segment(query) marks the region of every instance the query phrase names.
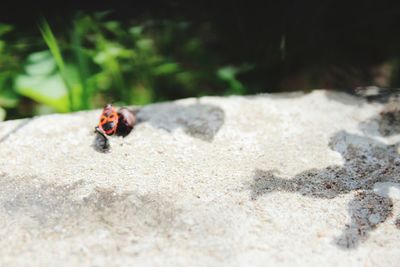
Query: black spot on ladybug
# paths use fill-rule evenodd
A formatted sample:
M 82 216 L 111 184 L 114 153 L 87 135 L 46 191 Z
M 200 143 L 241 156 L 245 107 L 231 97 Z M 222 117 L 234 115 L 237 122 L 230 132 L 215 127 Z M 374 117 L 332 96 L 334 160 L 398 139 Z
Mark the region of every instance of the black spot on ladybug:
M 105 123 L 102 127 L 105 131 L 108 131 L 114 128 L 115 124 L 114 122 L 109 122 Z

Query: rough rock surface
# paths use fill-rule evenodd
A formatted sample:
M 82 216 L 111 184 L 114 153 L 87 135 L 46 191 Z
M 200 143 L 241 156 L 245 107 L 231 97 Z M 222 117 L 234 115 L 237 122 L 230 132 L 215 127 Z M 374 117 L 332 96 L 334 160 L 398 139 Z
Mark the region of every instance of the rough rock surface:
M 382 116 L 383 104 L 369 103 L 346 94 L 316 91 L 310 94 L 264 95 L 249 97 L 207 97 L 145 106 L 138 111 L 139 124 L 127 138 L 110 138 L 111 150 L 102 154 L 93 147 L 93 127 L 97 122 L 99 111 L 83 112 L 67 115 L 52 115 L 0 123 L 0 266 L 273 266 L 293 265 L 301 266 L 398 266 L 400 259 L 400 130 L 389 123 L 396 114 Z

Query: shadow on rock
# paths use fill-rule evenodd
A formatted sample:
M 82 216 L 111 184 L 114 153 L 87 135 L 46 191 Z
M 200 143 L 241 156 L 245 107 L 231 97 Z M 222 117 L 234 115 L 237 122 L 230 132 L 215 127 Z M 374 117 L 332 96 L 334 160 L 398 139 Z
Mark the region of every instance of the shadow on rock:
M 374 135 L 376 136 L 381 135 L 386 137 L 394 135 L 400 134 L 400 102 L 393 102 L 386 105 L 384 109 L 379 115 L 364 122 L 360 123 L 359 128 L 361 130 L 365 133 L 370 135 Z
M 354 248 L 368 237 L 368 233 L 381 223 L 385 221 L 391 213 L 393 204 L 390 199 L 375 194 L 373 189 L 376 182 L 383 182 L 400 183 L 400 157 L 397 151 L 398 145 L 387 145 L 371 138 L 355 135 L 343 131 L 338 133 L 331 139 L 330 147 L 341 154 L 344 160 L 344 166 L 333 165 L 323 169 L 312 169 L 298 174 L 291 179 L 284 179 L 279 177 L 279 173 L 273 170 L 266 171 L 257 169 L 254 175 L 253 181 L 250 185 L 251 197 L 254 200 L 267 193 L 277 191 L 293 192 L 309 197 L 330 199 L 354 191 L 355 197 L 349 204 L 349 213 L 351 217 L 351 223 L 347 225 L 342 234 L 334 243 L 344 248 Z
M 224 123 L 225 117 L 224 111 L 219 107 L 214 105 L 197 103 L 189 105 L 182 105 L 174 103 L 162 103 L 147 106 L 141 109 L 137 114 L 138 123 L 146 122 L 153 126 L 153 127 L 166 130 L 167 132 L 171 132 L 178 128 L 182 128 L 185 133 L 193 137 L 206 141 L 211 142 Z
M 394 88 L 382 88 L 374 86 L 368 86 L 366 87 L 350 88 L 339 90 L 330 91 L 326 91 L 326 96 L 332 100 L 348 105 L 360 105 L 365 101 L 386 104 L 392 102 L 398 102 L 400 99 L 400 89 Z
M 366 99 L 370 102 L 386 103 L 395 101 L 396 102 L 400 101 L 399 100 L 400 94 L 400 89 L 396 88 L 383 88 L 372 86 L 370 87 L 361 87 L 352 92 L 354 93 L 353 94 L 357 96 L 362 97 Z
M 180 227 L 177 218 L 180 212 L 173 203 L 158 195 L 139 195 L 134 192 L 118 192 L 112 188 L 97 188 L 83 198 L 79 197 L 83 184 L 83 180 L 69 185 L 58 185 L 46 183 L 34 178 L 18 179 L 10 177 L 3 177 L 0 183 L 2 190 L 0 197 L 0 216 L 10 221 L 12 226 L 34 234 L 41 238 L 53 238 L 58 239 L 81 234 L 83 232 L 89 233 L 102 231 L 119 241 L 131 244 L 130 238 L 134 238 L 153 235 L 156 233 L 167 238 Z
M 343 90 L 341 91 L 325 91 L 325 96 L 332 101 L 334 101 L 342 104 L 348 106 L 352 106 L 354 105 L 359 106 L 363 104 L 365 100 L 365 98 L 359 95 L 357 95 L 351 92 L 351 90 Z
M 383 222 L 392 214 L 393 204 L 391 200 L 389 199 L 375 194 L 370 191 L 362 191 L 356 193 L 355 197 L 350 202 L 348 205 L 348 211 L 351 218 L 351 222 L 345 225 L 345 228 L 340 236 L 335 241 L 340 247 L 347 248 L 354 248 L 361 242 L 367 239 L 370 231 L 376 228 L 379 224 Z

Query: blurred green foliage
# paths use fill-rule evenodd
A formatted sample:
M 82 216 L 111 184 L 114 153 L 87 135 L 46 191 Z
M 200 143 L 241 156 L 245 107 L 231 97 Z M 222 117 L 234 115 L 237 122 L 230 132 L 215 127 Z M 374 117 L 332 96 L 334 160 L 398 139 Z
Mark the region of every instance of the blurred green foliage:
M 108 19 L 108 12 L 91 14 L 78 14 L 69 26 L 55 32 L 51 24 L 42 18 L 38 27 L 39 36 L 30 40 L 23 40 L 11 25 L 0 24 L 0 119 L 4 119 L 6 110 L 8 114 L 7 119 L 52 112 L 67 112 L 100 107 L 109 102 L 119 105 L 144 104 L 178 98 L 211 94 L 242 94 L 246 92 L 245 85 L 237 79 L 237 74 L 248 71 L 252 66 L 233 66 L 224 62 L 218 55 L 207 50 L 208 40 L 213 38 L 210 28 L 206 26 L 194 31 L 189 22 L 168 20 L 159 21 L 147 20 L 132 24 L 124 24 L 119 21 Z
M 208 95 L 250 94 L 298 90 L 309 91 L 313 88 L 337 89 L 351 92 L 355 89 L 373 85 L 386 88 L 400 86 L 400 39 L 396 31 L 400 27 L 397 11 L 400 6 L 398 2 L 383 5 L 378 1 L 357 1 L 353 3 L 342 1 L 319 0 L 307 1 L 264 1 L 262 6 L 246 1 L 201 1 L 197 3 L 178 0 L 142 1 L 128 5 L 123 1 L 73 1 L 41 3 L 36 1 L 25 2 L 23 10 L 18 3 L 17 9 L 3 8 L 0 20 L 7 21 L 13 25 L 0 24 L 0 119 L 11 119 L 53 112 L 66 112 L 96 108 L 110 102 L 118 105 L 143 104 L 180 98 Z M 354 19 L 354 14 L 362 14 L 363 20 Z M 94 12 L 107 9 L 112 11 Z M 42 13 L 46 18 L 39 19 Z
M 10 46 L 4 39 L 7 34 L 13 30 L 12 26 L 4 24 L 0 24 L 0 88 L 0 120 L 5 119 L 5 112 L 4 108 L 10 108 L 16 106 L 18 101 L 18 97 L 15 93 L 13 89 L 13 82 L 16 76 L 19 71 L 19 61 L 15 54 L 18 53 L 18 50 Z

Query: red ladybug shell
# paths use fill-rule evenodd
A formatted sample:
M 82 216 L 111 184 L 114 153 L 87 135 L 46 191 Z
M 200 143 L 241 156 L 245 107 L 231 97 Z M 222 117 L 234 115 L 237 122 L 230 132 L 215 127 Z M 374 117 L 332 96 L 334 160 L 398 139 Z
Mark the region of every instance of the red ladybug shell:
M 111 104 L 107 104 L 104 108 L 102 113 L 100 119 L 98 126 L 106 135 L 112 135 L 116 133 L 119 118 L 117 113 L 115 109 Z

